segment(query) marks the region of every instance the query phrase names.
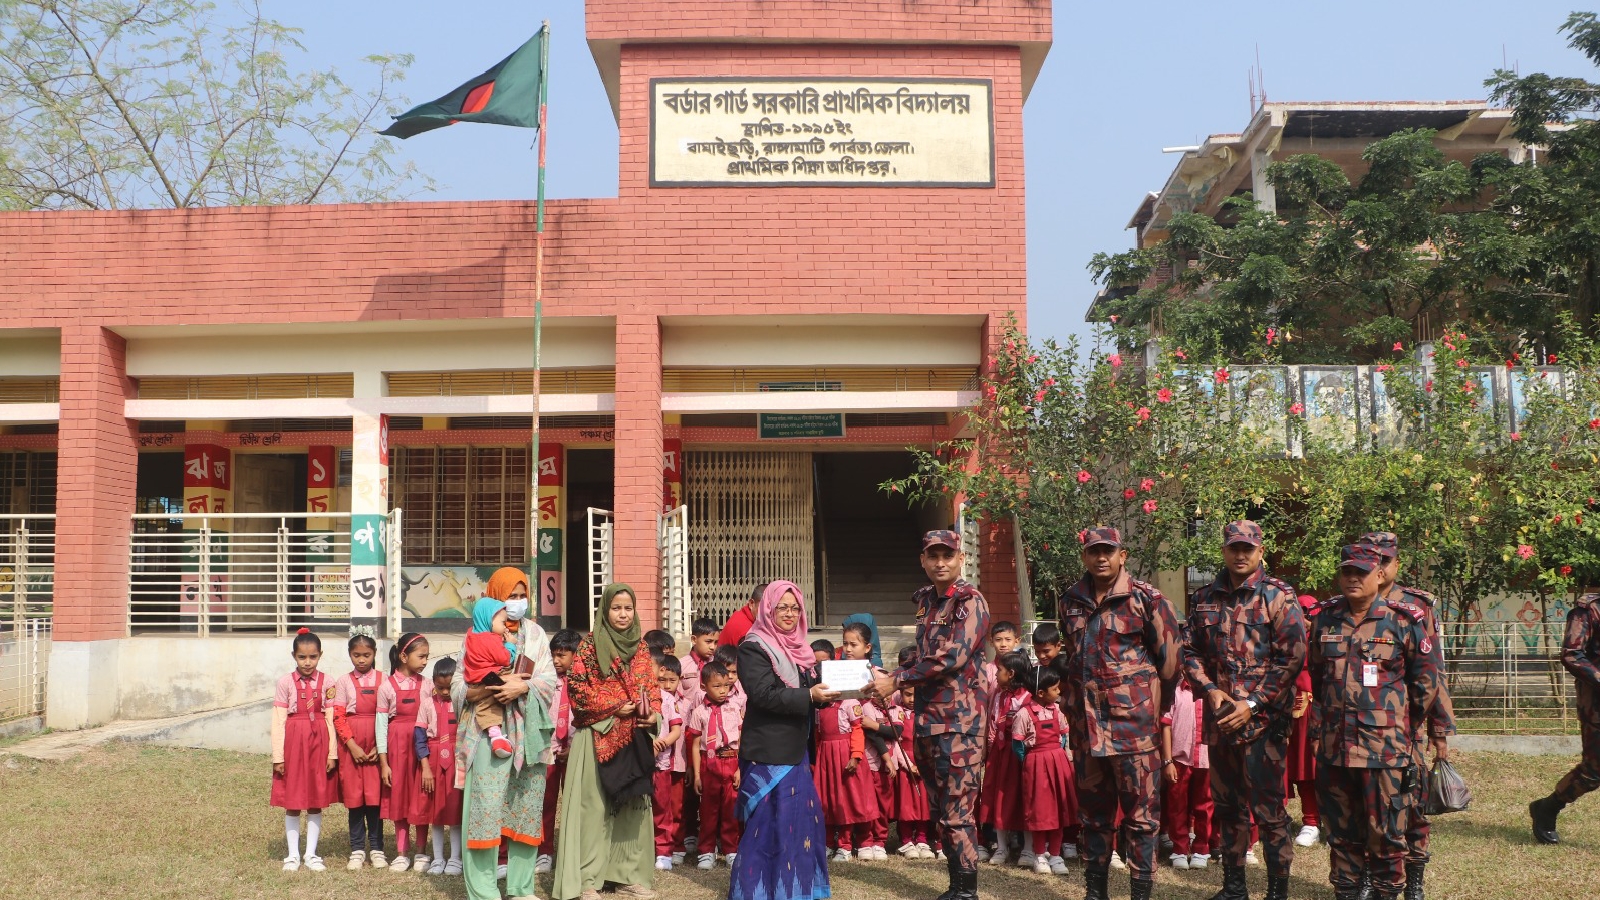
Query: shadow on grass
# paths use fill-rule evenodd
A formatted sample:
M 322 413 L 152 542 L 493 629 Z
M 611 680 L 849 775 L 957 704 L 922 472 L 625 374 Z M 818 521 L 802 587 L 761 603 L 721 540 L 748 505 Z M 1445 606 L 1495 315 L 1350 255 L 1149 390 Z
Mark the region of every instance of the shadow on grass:
M 1081 895 L 1084 888 L 1083 867 L 1074 865 L 1069 875 L 1047 878 L 985 865 L 979 867 L 978 886 L 980 894 L 1017 899 L 1033 897 L 1069 898 Z M 830 867 L 830 879 L 835 883 L 845 882 L 887 893 L 898 900 L 924 900 L 942 890 L 946 879 L 942 869 L 936 873 L 937 886 L 908 877 L 896 868 L 852 865 Z M 1163 883 L 1156 889 L 1162 900 L 1208 900 L 1220 885 L 1205 883 L 1175 885 Z M 1128 881 L 1127 873 L 1113 871 L 1110 881 L 1112 896 L 1126 896 Z

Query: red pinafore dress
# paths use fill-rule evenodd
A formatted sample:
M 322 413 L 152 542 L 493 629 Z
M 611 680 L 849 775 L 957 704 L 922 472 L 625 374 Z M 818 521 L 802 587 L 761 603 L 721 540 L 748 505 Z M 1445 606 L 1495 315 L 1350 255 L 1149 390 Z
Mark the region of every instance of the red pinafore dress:
M 397 677 L 391 674 L 388 679 L 396 698 L 395 710 L 390 713 L 387 736 L 387 754 L 391 783 L 382 793 L 380 816 L 389 821 L 412 820 L 426 813 L 429 798 L 421 791 L 420 770 L 413 746 L 416 721 L 421 702 L 424 679 L 416 677 L 416 687 L 408 690 L 401 687 Z
M 415 821 L 432 825 L 459 826 L 462 822 L 462 790 L 454 787 L 455 773 L 455 757 L 458 727 L 455 709 L 449 698 L 433 696 L 429 699 L 434 705 L 436 736 L 429 740 L 429 758 L 423 762 L 433 768 L 434 792 L 424 795 L 428 798 L 426 812 L 418 816 Z
M 274 774 L 271 787 L 270 802 L 272 806 L 288 810 L 319 810 L 337 802 L 336 782 L 326 769 L 329 756 L 329 734 L 324 712 L 324 692 L 325 676 L 319 672 L 314 679 L 293 678 L 296 695 L 295 711 L 288 717 L 285 728 L 284 759 L 285 773 L 281 776 Z
M 1022 764 L 1022 781 L 1027 800 L 1025 814 L 1027 831 L 1053 831 L 1077 824 L 1077 804 L 1072 768 L 1062 744 L 1063 728 L 1063 713 L 1056 707 L 1030 704 L 1017 715 L 1030 715 L 1035 731 L 1035 744 L 1028 748 Z
M 854 774 L 848 774 L 846 768 L 850 760 L 851 733 L 840 728 L 840 703 L 836 702 L 818 710 L 816 733 L 817 759 L 814 778 L 828 827 L 869 823 L 881 816 L 876 786 L 866 758 L 861 759 Z
M 376 749 L 376 710 L 378 689 L 382 680 L 382 674 L 373 668 L 364 677 L 352 672 L 346 676 L 354 691 L 356 698 L 355 711 L 345 713 L 345 720 L 357 745 L 368 753 Z M 340 755 L 338 774 L 343 805 L 350 809 L 380 805 L 382 794 L 380 767 L 375 757 L 371 763 L 357 763 L 347 751 Z
M 908 823 L 930 821 L 930 812 L 925 784 L 920 773 L 913 775 L 907 763 L 914 761 L 914 731 L 913 718 L 909 712 L 896 709 L 891 714 L 897 723 L 902 725 L 902 732 L 898 742 L 901 766 L 896 774 L 893 808 L 896 821 Z
M 1011 730 L 1019 699 L 1027 695 L 1016 691 L 1004 692 L 997 690 L 991 708 L 990 742 L 986 757 L 987 767 L 980 792 L 979 822 L 1003 831 L 1021 831 L 1026 829 L 1022 775 L 1022 763 L 1012 750 Z

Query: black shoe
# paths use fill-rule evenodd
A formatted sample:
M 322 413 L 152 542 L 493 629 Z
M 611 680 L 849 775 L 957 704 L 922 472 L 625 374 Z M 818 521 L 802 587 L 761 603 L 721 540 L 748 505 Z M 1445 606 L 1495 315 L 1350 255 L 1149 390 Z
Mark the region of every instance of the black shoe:
M 1267 892 L 1262 900 L 1289 900 L 1289 871 L 1273 872 L 1269 870 Z
M 978 874 L 976 870 L 965 870 L 957 869 L 955 872 L 956 892 L 953 896 L 953 900 L 977 900 L 977 882 Z
M 1212 896 L 1211 900 L 1249 900 L 1247 881 L 1244 866 L 1234 865 L 1224 862 L 1223 867 L 1224 873 L 1222 889 Z
M 1371 879 L 1371 874 L 1369 868 L 1363 867 L 1361 874 L 1360 884 L 1356 896 L 1355 900 L 1374 900 L 1374 891 Z
M 1108 889 L 1108 879 L 1109 869 L 1098 869 L 1086 868 L 1084 875 L 1086 886 L 1084 900 L 1109 900 Z
M 1131 879 L 1130 884 L 1130 900 L 1150 900 L 1154 884 L 1153 879 Z
M 1563 806 L 1551 796 L 1531 802 L 1528 807 L 1535 839 L 1542 844 L 1559 844 L 1559 837 L 1556 830 L 1557 816 Z
M 1404 900 L 1425 900 L 1424 887 L 1424 877 L 1425 863 L 1413 862 L 1405 864 L 1406 884 L 1404 890 Z

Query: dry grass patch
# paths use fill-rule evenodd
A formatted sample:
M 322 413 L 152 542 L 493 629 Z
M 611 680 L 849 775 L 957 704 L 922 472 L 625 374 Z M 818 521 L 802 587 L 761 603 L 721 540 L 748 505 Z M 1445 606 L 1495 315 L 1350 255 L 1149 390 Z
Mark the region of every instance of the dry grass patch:
M 331 868 L 325 873 L 282 873 L 278 865 L 285 852 L 281 818 L 266 806 L 270 767 L 263 757 L 229 753 L 173 750 L 134 745 L 114 745 L 61 764 L 0 755 L 0 897 L 94 896 L 222 900 L 290 897 L 335 900 L 422 900 L 465 897 L 460 879 L 342 869 L 348 854 L 345 813 L 337 807 L 326 815 L 321 851 Z M 1563 846 L 1545 847 L 1532 843 L 1525 810 L 1527 800 L 1545 794 L 1575 759 L 1460 753 L 1458 762 L 1477 798 L 1472 811 L 1437 819 L 1429 896 L 1457 900 L 1600 897 L 1600 797 L 1588 798 L 1562 815 Z M 833 895 L 841 900 L 929 900 L 944 887 L 941 861 L 889 862 L 834 865 Z M 982 895 L 997 900 L 1057 900 L 1082 896 L 1080 866 L 1065 879 L 985 866 L 979 882 Z M 707 873 L 690 868 L 662 874 L 656 885 L 666 900 L 722 900 L 727 888 L 727 869 Z M 1215 866 L 1203 872 L 1160 871 L 1156 896 L 1165 900 L 1205 900 L 1220 887 L 1221 871 Z M 1329 899 L 1326 848 L 1299 850 L 1292 896 Z M 1113 873 L 1113 897 L 1126 897 L 1127 876 Z M 1264 869 L 1251 869 L 1252 893 L 1264 892 Z M 540 879 L 541 895 L 548 897 L 548 876 Z

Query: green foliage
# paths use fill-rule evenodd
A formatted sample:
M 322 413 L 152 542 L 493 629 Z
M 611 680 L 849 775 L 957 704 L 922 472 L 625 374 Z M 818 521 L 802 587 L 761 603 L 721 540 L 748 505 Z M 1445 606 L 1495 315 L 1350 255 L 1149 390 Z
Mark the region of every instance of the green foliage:
M 132 0 L 0 0 L 0 209 L 111 209 L 395 200 L 431 185 L 408 167 L 397 169 L 390 164 L 391 142 L 375 139 L 374 121 L 384 121 L 404 104 L 394 91 L 411 59 L 405 56 L 368 56 L 376 86 L 364 91 L 350 86 L 334 70 L 304 71 L 291 62 L 302 51 L 297 30 L 263 17 L 258 7 L 245 7 L 221 17 L 209 2 L 174 0 L 155 4 Z

